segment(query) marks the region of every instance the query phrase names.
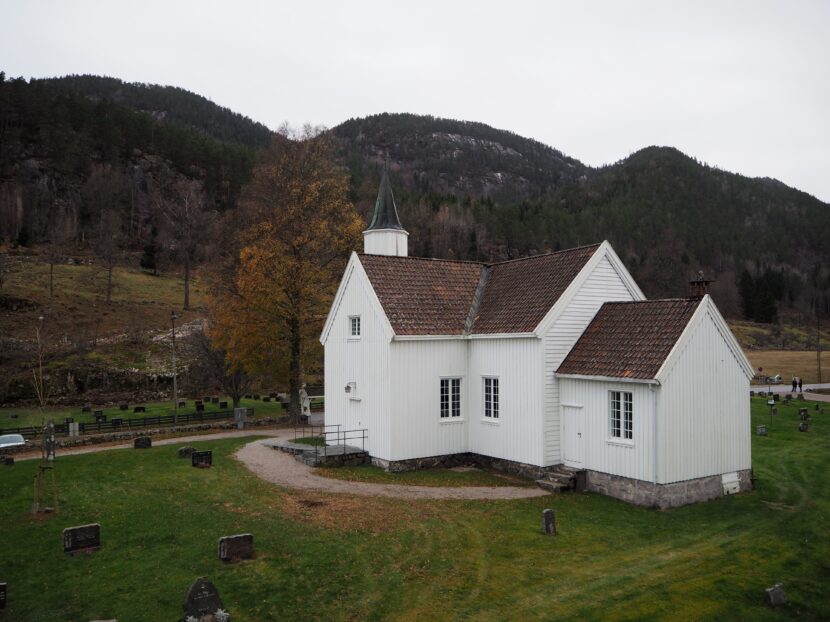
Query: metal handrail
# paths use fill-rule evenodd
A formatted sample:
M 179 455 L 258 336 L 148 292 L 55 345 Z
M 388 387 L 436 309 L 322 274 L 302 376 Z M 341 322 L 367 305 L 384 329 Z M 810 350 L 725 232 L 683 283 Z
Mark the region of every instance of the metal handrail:
M 324 438 L 324 446 L 313 445 L 315 453 L 318 457 L 322 451 L 323 456 L 328 456 L 328 449 L 335 446 L 339 447 L 348 445 L 347 441 L 361 440 L 361 451 L 365 452 L 365 443 L 368 436 L 366 427 L 362 429 L 344 430 L 341 429 L 341 424 L 332 424 L 320 426 L 308 425 L 294 428 L 294 439 L 312 436 L 318 436 Z

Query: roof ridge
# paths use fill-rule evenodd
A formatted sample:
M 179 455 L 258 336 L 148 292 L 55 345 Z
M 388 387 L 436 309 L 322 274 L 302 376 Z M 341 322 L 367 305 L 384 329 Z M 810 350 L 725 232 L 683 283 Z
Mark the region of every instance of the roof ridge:
M 374 253 L 357 253 L 359 257 L 381 257 L 395 259 L 405 259 L 425 261 L 436 262 L 442 262 L 462 264 L 472 264 L 480 266 L 488 266 L 489 264 L 483 262 L 471 260 L 463 260 L 439 258 L 435 258 L 411 256 L 404 256 L 386 255 Z
M 602 242 L 587 245 L 583 245 L 571 248 L 534 255 L 496 262 L 487 263 L 488 266 L 494 266 L 540 258 L 584 249 L 601 246 Z
M 703 298 L 681 297 L 674 298 L 665 298 L 655 299 L 639 300 L 617 301 L 606 301 L 603 305 L 616 305 L 639 304 L 647 303 L 670 302 L 700 302 Z

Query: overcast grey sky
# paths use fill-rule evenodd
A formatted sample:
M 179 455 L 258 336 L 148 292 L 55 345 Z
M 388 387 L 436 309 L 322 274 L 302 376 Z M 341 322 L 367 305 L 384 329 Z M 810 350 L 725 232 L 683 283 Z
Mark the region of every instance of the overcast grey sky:
M 10 76 L 41 77 L 80 73 L 108 75 L 126 80 L 181 86 L 276 129 L 282 122 L 335 125 L 347 119 L 382 112 L 409 112 L 478 121 L 538 139 L 590 165 L 612 163 L 649 144 L 673 146 L 710 164 L 751 176 L 770 176 L 830 202 L 830 1 L 528 2 L 519 1 L 322 2 L 311 0 L 283 2 L 0 0 L 0 67 Z

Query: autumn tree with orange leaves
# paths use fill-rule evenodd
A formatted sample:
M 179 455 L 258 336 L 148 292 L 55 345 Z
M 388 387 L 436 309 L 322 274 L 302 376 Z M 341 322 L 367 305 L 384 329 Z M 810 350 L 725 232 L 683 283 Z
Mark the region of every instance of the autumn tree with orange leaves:
M 225 350 L 232 366 L 240 366 L 250 373 L 278 381 L 287 379 L 290 397 L 289 415 L 295 423 L 300 417 L 299 393 L 305 369 L 320 365 L 322 353 L 318 338 L 349 253 L 358 246 L 363 223 L 348 197 L 349 180 L 345 171 L 334 162 L 333 145 L 329 136 L 306 128 L 302 135 L 290 140 L 279 136 L 261 155 L 248 185 L 243 189 L 238 210 L 234 216 L 239 232 L 236 247 L 240 249 L 231 271 L 222 282 L 217 283 L 210 301 L 210 336 L 215 346 Z

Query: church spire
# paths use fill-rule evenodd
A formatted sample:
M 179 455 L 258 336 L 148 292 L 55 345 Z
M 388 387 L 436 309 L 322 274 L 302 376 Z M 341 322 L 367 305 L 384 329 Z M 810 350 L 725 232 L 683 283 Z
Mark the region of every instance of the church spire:
M 399 256 L 408 256 L 408 234 L 400 223 L 393 195 L 388 173 L 388 155 L 383 171 L 373 216 L 368 228 L 363 232 L 364 240 L 364 252 L 368 254 Z
M 397 229 L 404 230 L 400 222 L 396 207 L 388 174 L 388 155 L 383 170 L 383 171 L 372 219 L 366 231 L 381 229 Z

